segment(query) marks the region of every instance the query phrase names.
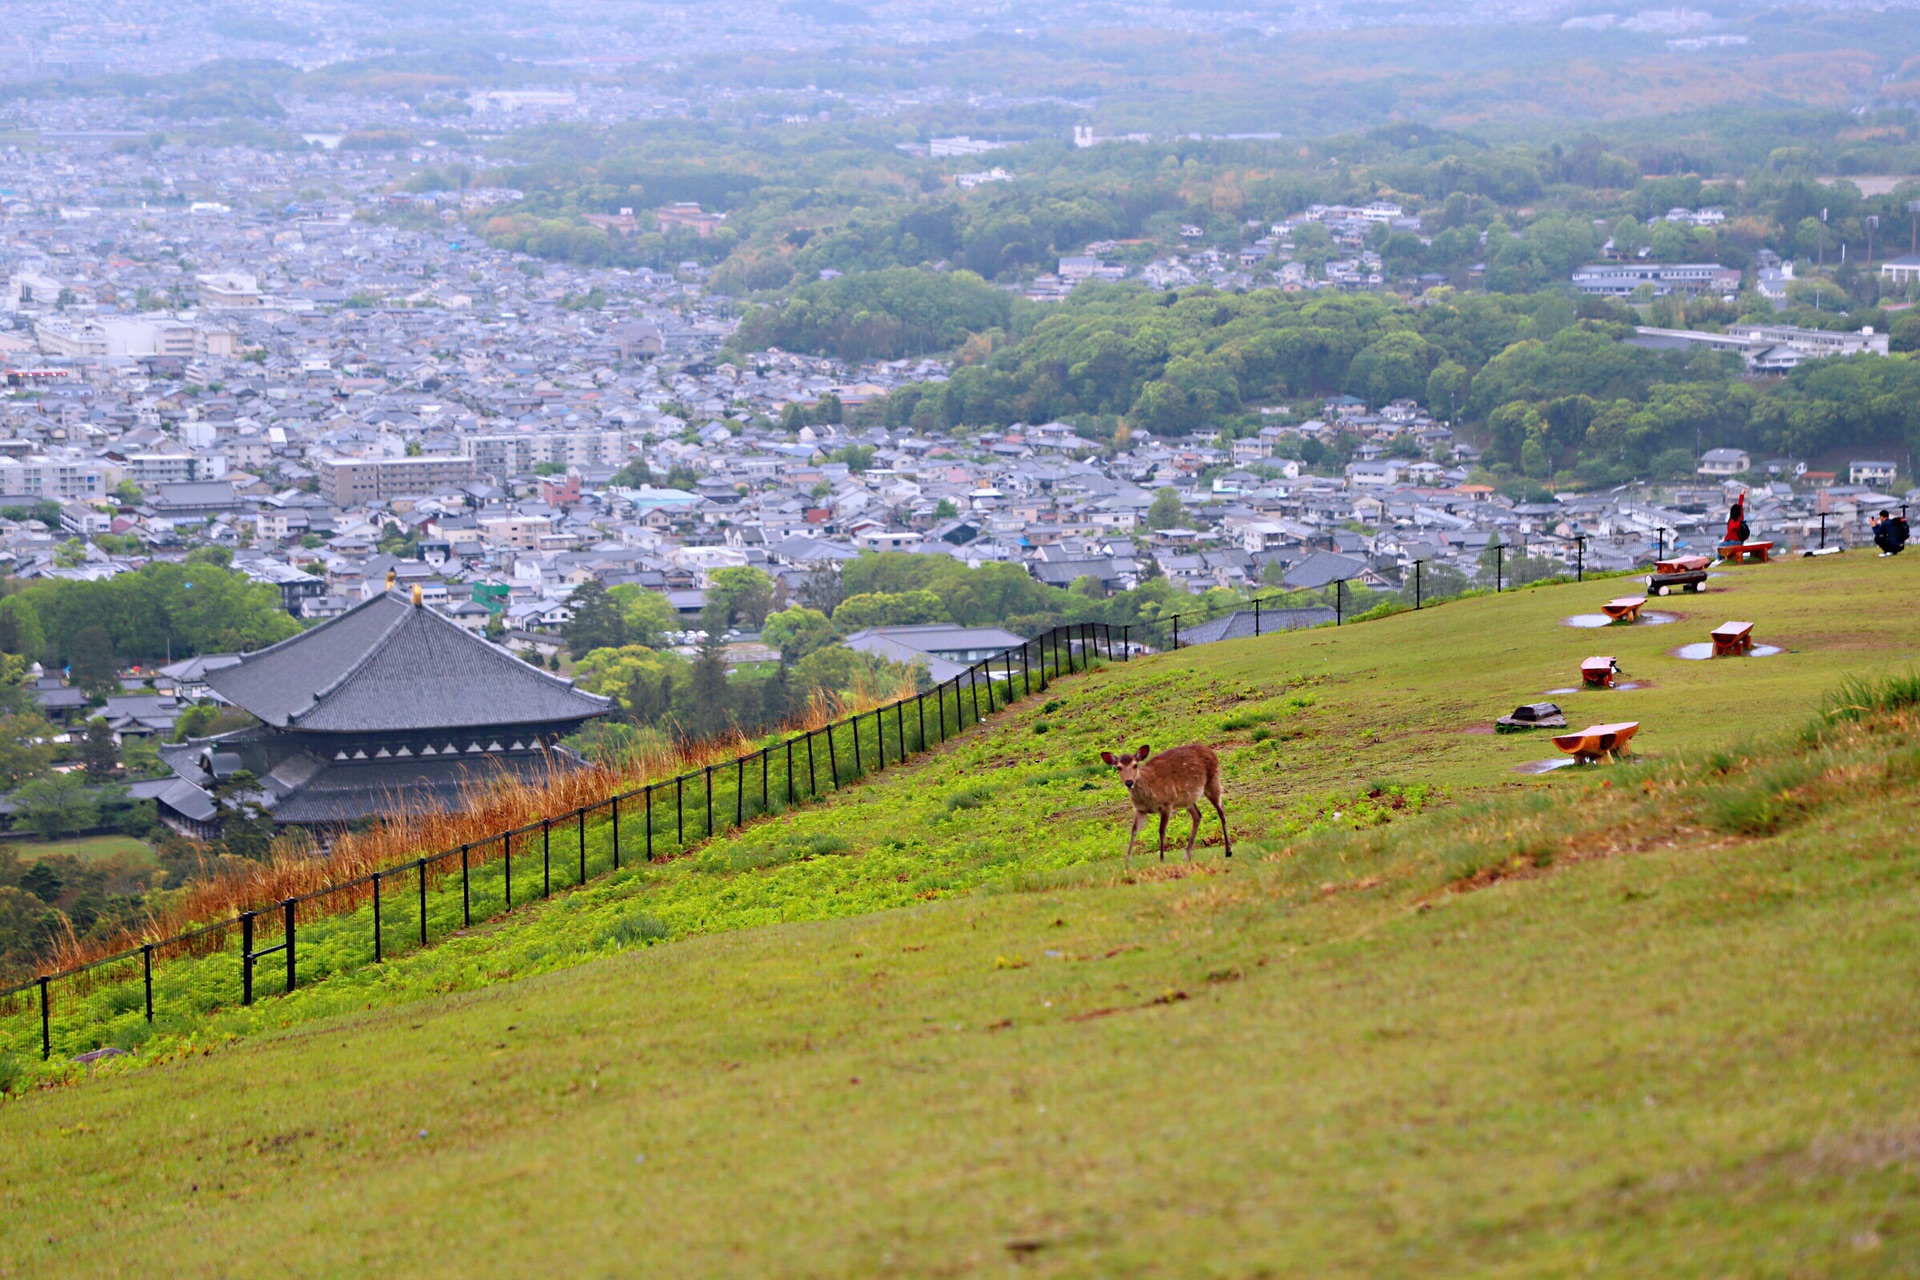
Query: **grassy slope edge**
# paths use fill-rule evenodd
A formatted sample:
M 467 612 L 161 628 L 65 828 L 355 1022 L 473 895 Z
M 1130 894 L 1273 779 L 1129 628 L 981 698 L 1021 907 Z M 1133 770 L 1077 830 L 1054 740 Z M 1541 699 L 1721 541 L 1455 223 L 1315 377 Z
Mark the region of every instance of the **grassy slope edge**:
M 1779 734 L 1814 708 L 1804 683 L 1883 664 L 1911 597 L 1863 610 L 1849 659 L 1823 664 L 1820 646 L 1740 667 L 1630 660 L 1660 675 L 1642 699 L 1654 761 L 1502 796 L 1508 741 L 1457 732 L 1453 700 L 1534 672 L 1460 672 L 1458 689 L 1394 684 L 1383 663 L 1431 675 L 1450 650 L 1377 641 L 1316 673 L 1275 671 L 1275 653 L 1311 656 L 1326 636 L 1198 652 L 1108 672 L 1049 712 L 1036 705 L 949 755 L 709 849 L 715 858 L 832 831 L 861 852 L 731 866 L 716 881 L 777 920 L 786 876 L 834 871 L 813 893 L 838 899 L 883 852 L 864 842 L 910 818 L 948 831 L 921 858 L 998 834 L 1033 851 L 990 882 L 1003 892 L 689 940 L 574 971 L 328 1022 L 9 1106 L 2 1259 L 103 1273 L 172 1255 L 186 1274 L 226 1274 L 228 1251 L 269 1242 L 297 1270 L 516 1273 L 559 1255 L 576 1271 L 931 1274 L 1024 1263 L 1047 1273 L 1506 1273 L 1899 1274 L 1920 1264 L 1914 1095 L 1915 862 L 1910 817 L 1920 731 L 1899 697 L 1807 738 Z M 1118 876 L 1113 800 L 1056 758 L 1171 718 L 1229 740 L 1248 858 Z M 1386 743 L 1466 801 L 1409 819 L 1391 787 L 1347 824 L 1381 762 L 1362 730 L 1406 715 Z M 1715 727 L 1684 751 L 1658 747 L 1655 694 L 1694 706 L 1717 680 Z M 1783 640 L 1808 578 L 1785 566 L 1736 584 Z M 1436 708 L 1359 706 L 1361 692 L 1433 697 Z M 1609 633 L 1620 648 L 1676 627 Z

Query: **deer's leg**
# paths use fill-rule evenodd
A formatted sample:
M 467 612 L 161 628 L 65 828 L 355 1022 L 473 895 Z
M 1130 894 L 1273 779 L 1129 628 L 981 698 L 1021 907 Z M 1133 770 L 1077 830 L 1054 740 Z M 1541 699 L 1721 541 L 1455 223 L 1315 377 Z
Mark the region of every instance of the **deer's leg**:
M 1188 845 L 1186 851 L 1185 860 L 1190 863 L 1193 857 L 1193 852 L 1201 819 L 1201 811 L 1195 802 L 1187 806 L 1187 810 L 1191 819 L 1191 827 Z
M 1218 797 L 1209 796 L 1209 799 L 1217 814 L 1221 823 L 1223 838 L 1226 847 L 1225 856 L 1230 858 L 1232 854 L 1231 841 L 1222 803 Z
M 1144 814 L 1136 812 L 1132 825 L 1124 861 L 1124 865 L 1130 870 L 1130 857 L 1137 839 L 1137 834 L 1145 818 Z
M 1166 836 L 1168 823 L 1171 811 L 1163 809 L 1159 814 L 1159 852 L 1160 860 L 1164 862 L 1166 846 Z

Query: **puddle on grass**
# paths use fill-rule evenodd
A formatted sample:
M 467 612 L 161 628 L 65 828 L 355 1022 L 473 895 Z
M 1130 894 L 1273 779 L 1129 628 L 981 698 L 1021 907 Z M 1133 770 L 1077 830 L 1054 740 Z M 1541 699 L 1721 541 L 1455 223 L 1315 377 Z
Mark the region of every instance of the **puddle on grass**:
M 1548 696 L 1565 695 L 1584 691 L 1578 687 L 1567 687 L 1545 690 L 1544 694 Z
M 1573 615 L 1562 619 L 1561 625 L 1584 629 L 1597 629 L 1616 625 L 1623 626 L 1643 625 L 1648 626 L 1664 625 L 1678 620 L 1678 615 L 1663 612 L 1643 610 L 1638 623 L 1616 623 L 1614 619 L 1603 613 Z
M 1544 774 L 1561 768 L 1574 766 L 1578 763 L 1572 755 L 1563 757 L 1525 762 L 1512 768 L 1513 772 L 1532 775 Z
M 1714 647 L 1710 641 L 1685 645 L 1669 651 L 1669 655 L 1684 660 L 1705 660 L 1714 658 Z M 1749 654 L 1732 656 L 1763 657 L 1776 655 L 1784 652 L 1783 647 L 1761 644 L 1755 644 Z

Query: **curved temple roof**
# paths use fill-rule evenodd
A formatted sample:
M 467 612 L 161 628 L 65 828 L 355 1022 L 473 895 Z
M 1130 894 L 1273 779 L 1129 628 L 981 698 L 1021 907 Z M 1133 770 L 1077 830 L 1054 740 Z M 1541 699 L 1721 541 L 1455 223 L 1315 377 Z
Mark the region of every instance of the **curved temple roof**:
M 569 722 L 606 714 L 612 700 L 575 689 L 570 681 L 542 672 L 436 613 L 388 591 L 298 636 L 241 658 L 239 664 L 207 673 L 207 684 L 218 694 L 276 728 L 307 732 L 350 733 Z

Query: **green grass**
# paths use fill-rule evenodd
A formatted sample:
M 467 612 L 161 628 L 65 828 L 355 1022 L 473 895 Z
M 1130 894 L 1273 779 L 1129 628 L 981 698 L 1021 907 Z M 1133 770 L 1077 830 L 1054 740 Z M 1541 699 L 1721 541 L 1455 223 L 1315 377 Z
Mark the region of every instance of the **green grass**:
M 374 970 L 349 956 L 364 920 L 313 931 L 325 982 L 193 1030 L 183 1021 L 81 1087 L 33 1092 L 5 1107 L 0 1254 L 23 1269 L 107 1273 L 165 1256 L 179 1274 L 227 1274 L 237 1250 L 268 1248 L 295 1273 L 959 1274 L 1020 1268 L 1045 1274 L 1900 1275 L 1920 1267 L 1916 1026 L 1920 912 L 1910 806 L 1920 758 L 1914 699 L 1885 677 L 1908 671 L 1915 581 L 1866 557 L 1738 570 L 1673 626 L 1581 633 L 1554 624 L 1597 603 L 1563 586 L 1340 629 L 1193 650 L 1064 682 L 945 751 L 666 863 L 632 870 Z M 1196 739 L 1221 749 L 1239 857 L 1120 874 L 1126 804 L 1097 750 Z M 1510 770 L 1552 751 L 1542 740 L 1469 731 L 1567 679 L 1598 648 L 1652 688 L 1561 697 L 1571 720 L 1640 718 L 1642 763 L 1534 778 Z M 1776 658 L 1685 663 L 1661 655 L 1732 616 L 1793 651 Z M 69 1023 L 67 1050 L 125 1023 Z M 230 955 L 168 967 L 214 975 Z
M 71 855 L 87 862 L 125 856 L 138 863 L 151 865 L 156 863 L 154 851 L 147 843 L 133 837 L 118 835 L 101 835 L 50 840 L 44 840 L 28 836 L 10 836 L 0 841 L 15 848 L 23 862 L 31 863 L 50 855 L 60 854 Z

